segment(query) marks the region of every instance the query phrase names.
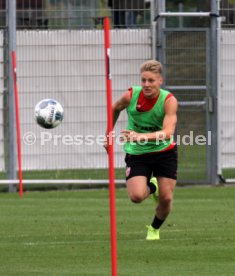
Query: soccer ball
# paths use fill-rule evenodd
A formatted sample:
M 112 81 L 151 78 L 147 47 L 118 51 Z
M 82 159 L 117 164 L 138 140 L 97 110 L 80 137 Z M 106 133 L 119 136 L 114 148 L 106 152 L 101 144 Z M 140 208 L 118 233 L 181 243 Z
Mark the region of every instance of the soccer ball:
M 59 102 L 53 99 L 44 99 L 37 103 L 34 110 L 35 119 L 38 125 L 39 125 L 44 128 L 49 129 L 57 127 L 62 121 L 63 119 L 63 115 L 64 113 L 63 108 Z

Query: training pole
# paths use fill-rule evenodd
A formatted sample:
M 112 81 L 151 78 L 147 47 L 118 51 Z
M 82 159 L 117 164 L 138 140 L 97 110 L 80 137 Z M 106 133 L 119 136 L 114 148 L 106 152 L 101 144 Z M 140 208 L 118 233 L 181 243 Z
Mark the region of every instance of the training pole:
M 115 198 L 115 194 L 114 171 L 114 161 L 113 138 L 113 125 L 112 102 L 112 87 L 111 83 L 110 62 L 110 21 L 108 17 L 104 17 L 104 26 L 105 58 L 106 80 L 106 84 L 107 106 L 107 119 L 108 149 L 109 171 L 109 180 L 110 212 L 111 246 L 112 276 L 117 276 L 117 257 L 116 234 L 116 221 Z
M 15 51 L 12 51 L 12 61 L 13 71 L 14 89 L 15 107 L 16 119 L 16 123 L 17 141 L 17 145 L 18 163 L 18 169 L 19 187 L 19 196 L 22 197 L 23 193 L 22 173 L 22 165 L 21 146 L 21 142 L 20 125 L 19 110 L 18 91 L 17 83 L 16 64 L 16 55 Z

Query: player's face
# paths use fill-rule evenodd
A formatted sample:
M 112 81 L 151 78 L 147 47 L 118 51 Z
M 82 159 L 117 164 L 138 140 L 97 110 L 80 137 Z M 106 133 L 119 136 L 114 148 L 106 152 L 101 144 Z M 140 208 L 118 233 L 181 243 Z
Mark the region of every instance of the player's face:
M 158 96 L 160 89 L 161 84 L 162 86 L 163 81 L 162 76 L 159 74 L 154 73 L 149 71 L 145 71 L 141 73 L 141 83 L 143 90 L 143 92 L 146 98 L 153 98 L 157 96 Z

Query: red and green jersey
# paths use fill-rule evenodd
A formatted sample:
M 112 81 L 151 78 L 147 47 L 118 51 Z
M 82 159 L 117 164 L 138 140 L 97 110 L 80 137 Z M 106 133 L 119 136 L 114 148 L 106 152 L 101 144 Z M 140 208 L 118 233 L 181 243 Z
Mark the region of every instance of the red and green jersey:
M 158 131 L 163 129 L 163 122 L 165 115 L 164 104 L 166 99 L 170 93 L 166 90 L 160 89 L 160 93 L 157 100 L 150 110 L 146 111 L 138 111 L 138 100 L 143 87 L 140 86 L 132 86 L 132 95 L 130 103 L 127 108 L 128 120 L 127 130 L 132 130 L 138 133 L 149 133 Z M 161 141 L 137 142 L 128 142 L 124 144 L 124 150 L 126 153 L 135 155 L 148 153 L 162 151 L 168 148 L 173 142 L 173 136 L 168 140 Z

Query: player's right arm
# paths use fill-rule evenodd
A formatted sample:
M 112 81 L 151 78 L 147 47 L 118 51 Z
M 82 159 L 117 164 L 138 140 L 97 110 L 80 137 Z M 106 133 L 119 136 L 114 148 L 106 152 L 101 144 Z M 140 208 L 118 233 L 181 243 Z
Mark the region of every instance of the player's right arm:
M 127 91 L 125 91 L 118 100 L 114 103 L 112 107 L 113 121 L 113 129 L 115 125 L 122 110 L 126 109 L 128 106 L 131 100 L 131 94 L 129 90 Z M 107 138 L 105 144 L 104 142 L 104 147 L 108 153 L 108 140 L 109 142 L 108 133 L 108 129 L 106 132 L 106 136 Z
M 118 100 L 114 103 L 112 107 L 113 115 L 113 127 L 114 127 L 122 110 L 126 109 L 127 108 L 129 104 L 131 99 L 131 95 L 130 91 L 125 91 Z

